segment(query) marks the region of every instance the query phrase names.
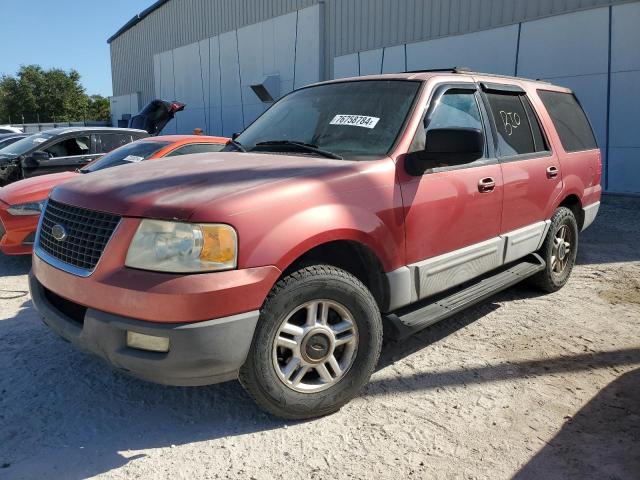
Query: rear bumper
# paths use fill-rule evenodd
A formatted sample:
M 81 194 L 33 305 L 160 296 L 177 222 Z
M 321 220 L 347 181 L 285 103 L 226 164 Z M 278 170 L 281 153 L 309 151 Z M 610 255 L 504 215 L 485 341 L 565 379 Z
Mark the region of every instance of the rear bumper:
M 53 303 L 58 303 L 56 295 L 48 291 L 31 272 L 29 282 L 33 303 L 47 325 L 58 334 L 78 347 L 102 358 L 116 368 L 139 378 L 156 383 L 187 386 L 212 384 L 234 379 L 245 360 L 250 347 L 259 314 L 257 310 L 217 319 L 192 323 L 164 324 L 138 320 L 83 307 L 76 303 L 73 318 Z M 170 345 L 168 353 L 144 351 L 128 347 L 126 343 L 127 331 L 169 338 Z
M 8 211 L 9 205 L 0 200 L 0 251 L 8 255 L 17 255 L 32 254 L 33 243 L 39 219 L 39 215 L 17 217 L 9 214 Z

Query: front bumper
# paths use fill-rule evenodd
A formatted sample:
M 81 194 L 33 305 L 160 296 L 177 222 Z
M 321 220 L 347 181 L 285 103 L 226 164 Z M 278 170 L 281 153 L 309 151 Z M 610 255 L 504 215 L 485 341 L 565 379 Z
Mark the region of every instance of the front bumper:
M 85 307 L 67 300 L 46 289 L 31 272 L 29 282 L 33 303 L 47 325 L 62 337 L 82 349 L 101 357 L 116 368 L 142 379 L 160 384 L 187 386 L 212 384 L 234 379 L 245 360 L 250 347 L 259 314 L 257 310 L 217 319 L 192 323 L 164 324 L 138 320 Z M 128 347 L 126 343 L 127 331 L 170 338 L 170 350 L 166 353 L 144 351 Z

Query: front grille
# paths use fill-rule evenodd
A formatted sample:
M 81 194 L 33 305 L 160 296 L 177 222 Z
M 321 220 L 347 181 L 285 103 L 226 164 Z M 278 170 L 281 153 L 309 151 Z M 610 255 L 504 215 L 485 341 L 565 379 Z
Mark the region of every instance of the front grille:
M 116 215 L 84 209 L 49 200 L 43 218 L 39 238 L 39 245 L 46 253 L 63 262 L 82 269 L 91 270 L 96 266 L 108 241 L 119 222 L 121 217 Z M 62 240 L 57 240 L 52 233 L 53 225 L 60 225 L 66 232 L 66 237 Z

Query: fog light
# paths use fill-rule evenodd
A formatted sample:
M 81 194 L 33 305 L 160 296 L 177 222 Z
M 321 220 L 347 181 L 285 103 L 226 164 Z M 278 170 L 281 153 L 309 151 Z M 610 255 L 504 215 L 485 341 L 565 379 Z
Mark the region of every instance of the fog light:
M 150 351 L 161 352 L 169 352 L 169 338 L 149 335 L 139 333 L 131 331 L 127 331 L 127 346 L 133 348 Z

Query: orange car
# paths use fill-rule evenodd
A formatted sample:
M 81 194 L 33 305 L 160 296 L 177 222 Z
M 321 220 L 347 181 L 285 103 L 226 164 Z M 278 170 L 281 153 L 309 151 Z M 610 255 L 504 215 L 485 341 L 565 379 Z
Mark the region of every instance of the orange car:
M 76 176 L 120 165 L 147 160 L 195 153 L 214 152 L 222 150 L 229 140 L 229 138 L 197 135 L 168 135 L 145 138 L 131 143 L 110 152 L 76 172 L 64 172 L 28 178 L 0 188 L 0 251 L 9 255 L 31 254 L 34 238 L 42 208 L 51 190 L 58 185 Z

